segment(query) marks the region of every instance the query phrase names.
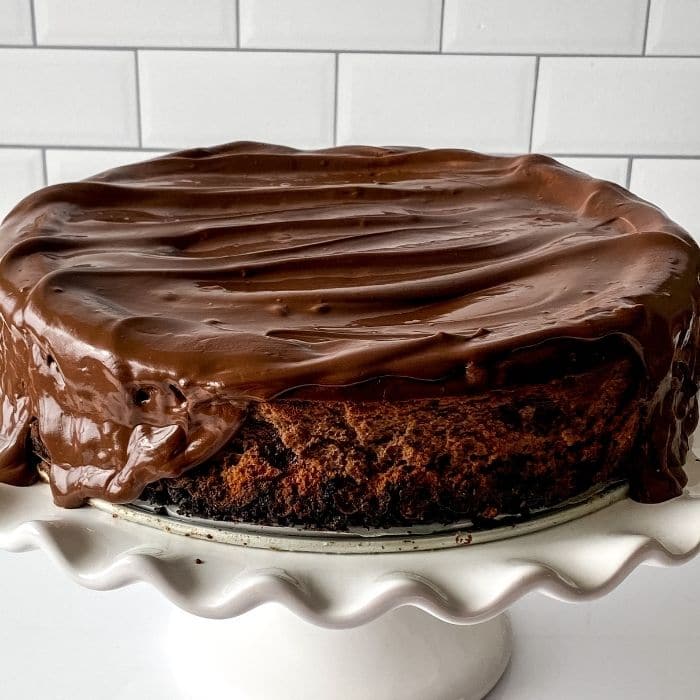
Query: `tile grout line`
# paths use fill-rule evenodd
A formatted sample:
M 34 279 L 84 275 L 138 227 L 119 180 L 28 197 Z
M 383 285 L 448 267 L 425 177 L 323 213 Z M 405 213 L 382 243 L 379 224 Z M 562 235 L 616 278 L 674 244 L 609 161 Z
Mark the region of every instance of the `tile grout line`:
M 34 0 L 30 0 L 29 4 L 30 12 L 31 25 L 32 43 L 32 47 L 37 47 L 37 42 L 36 19 L 35 4 Z
M 646 159 L 651 160 L 700 160 L 700 152 L 693 154 L 669 154 L 617 153 L 555 153 L 549 154 L 555 158 L 614 158 L 618 159 L 625 158 L 630 158 L 636 160 Z
M 141 117 L 141 101 L 140 78 L 140 72 L 138 50 L 134 50 L 135 87 L 136 97 L 136 113 L 138 137 L 138 147 L 139 149 L 143 148 L 142 115 Z
M 631 156 L 628 160 L 626 173 L 625 184 L 626 189 L 630 190 L 631 178 L 633 158 Z
M 551 157 L 558 158 L 589 158 L 598 159 L 602 158 L 613 159 L 623 159 L 630 158 L 636 160 L 646 159 L 651 160 L 700 160 L 700 152 L 693 154 L 647 154 L 637 153 L 633 154 L 627 153 L 548 153 Z
M 236 0 L 235 9 L 236 31 L 236 49 L 240 49 L 241 44 L 240 41 L 240 0 Z
M 642 47 L 642 51 L 641 55 L 646 57 L 647 53 L 647 46 L 649 26 L 651 4 L 651 0 L 647 0 L 644 30 Z
M 210 47 L 141 45 L 137 44 L 117 46 L 86 44 L 43 44 L 38 47 L 44 49 L 74 51 L 161 51 L 165 52 L 258 53 L 335 54 L 335 49 L 291 48 L 267 48 L 245 47 L 239 48 L 215 46 Z M 585 59 L 601 58 L 620 59 L 667 59 L 696 60 L 700 59 L 700 54 L 661 54 L 641 55 L 637 53 L 564 53 L 504 52 L 464 51 L 460 52 L 448 51 L 442 55 L 460 57 L 529 57 Z M 433 50 L 380 50 L 342 49 L 343 53 L 362 55 L 403 55 L 430 56 L 441 55 L 439 51 Z M 20 51 L 37 48 L 31 45 L 0 44 L 0 49 L 9 49 Z
M 536 58 L 532 99 L 532 105 L 530 117 L 531 117 L 528 151 L 532 153 L 534 128 L 535 114 L 536 105 L 538 90 L 540 63 L 541 59 L 538 55 Z
M 439 52 L 442 53 L 443 51 L 443 40 L 444 26 L 445 4 L 446 0 L 442 0 L 441 5 L 440 19 L 439 28 Z
M 42 159 L 42 166 L 43 180 L 44 186 L 48 186 L 48 180 L 47 157 L 47 151 L 46 147 L 41 149 Z
M 609 159 L 656 160 L 700 160 L 700 152 L 695 154 L 641 154 L 619 153 L 546 153 L 554 159 L 563 158 L 592 159 L 594 160 Z M 0 151 L 14 149 L 40 150 L 87 151 L 106 151 L 115 152 L 140 150 L 135 146 L 76 145 L 54 144 L 10 143 L 0 143 Z M 189 148 L 185 145 L 174 145 L 170 147 L 149 147 L 142 150 L 166 154 L 178 150 Z M 523 153 L 516 151 L 509 152 L 491 152 L 491 155 L 507 157 Z
M 338 97 L 339 87 L 338 83 L 339 73 L 339 53 L 335 52 L 334 73 L 335 78 L 334 85 L 334 93 L 333 116 L 333 144 L 338 146 Z
M 109 146 L 93 145 L 89 146 L 81 145 L 38 144 L 0 144 L 0 151 L 7 149 L 39 149 L 77 151 L 108 151 L 112 152 L 129 151 L 135 151 L 140 150 L 135 146 Z M 173 152 L 174 149 L 182 150 L 187 146 L 167 148 L 158 147 L 143 149 L 149 151 L 167 153 Z

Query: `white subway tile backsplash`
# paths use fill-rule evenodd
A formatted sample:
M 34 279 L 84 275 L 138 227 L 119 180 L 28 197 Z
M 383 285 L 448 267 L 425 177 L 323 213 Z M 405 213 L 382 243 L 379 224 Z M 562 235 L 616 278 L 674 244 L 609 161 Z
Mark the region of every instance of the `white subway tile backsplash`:
M 240 0 L 240 38 L 242 47 L 306 49 L 365 50 L 409 50 L 424 51 L 437 50 L 439 46 L 441 0 L 319 0 Z
M 218 143 L 243 139 L 264 140 L 311 148 L 330 145 L 333 141 L 334 59 L 332 54 L 312 53 L 256 53 L 144 51 L 139 53 L 143 141 L 146 147 L 180 147 Z
M 123 150 L 83 150 L 47 149 L 46 156 L 47 184 L 53 184 L 64 182 L 71 182 L 83 179 L 108 169 L 153 158 L 165 153 L 155 151 Z
M 669 216 L 685 228 L 700 242 L 700 160 L 686 159 L 634 159 L 632 166 L 630 190 L 664 209 Z
M 72 145 L 137 146 L 138 141 L 134 57 L 132 53 L 123 51 L 22 49 L 0 49 L 0 93 L 6 97 L 6 104 L 0 111 L 0 143 L 30 145 Z
M 76 179 L 150 154 L 142 149 L 168 149 L 243 139 L 272 141 L 310 148 L 353 142 L 467 147 L 504 154 L 532 150 L 559 155 L 575 168 L 625 185 L 631 157 L 700 156 L 700 0 L 353 0 L 0 0 L 0 93 L 6 98 L 0 113 L 0 147 L 47 150 L 47 175 L 52 182 Z
M 647 37 L 647 54 L 693 55 L 700 56 L 700 0 L 651 0 L 649 18 L 649 25 Z
M 21 199 L 35 190 L 43 187 L 43 168 L 41 151 L 37 149 L 6 149 L 0 148 L 0 222 Z
M 0 0 L 0 44 L 11 45 L 25 45 L 32 44 L 32 28 L 31 19 L 30 0 Z
M 552 0 L 445 0 L 443 51 L 452 52 L 519 53 L 576 53 L 593 54 L 642 53 L 646 13 L 646 0 Z
M 38 44 L 61 45 L 121 46 L 188 46 L 203 47 L 236 46 L 236 11 L 234 0 L 98 0 L 35 0 L 37 38 Z
M 556 153 L 669 155 L 700 153 L 700 59 L 677 58 L 541 58 L 533 132 L 533 149 Z
M 524 151 L 528 146 L 535 65 L 535 59 L 528 57 L 429 56 L 372 54 L 368 55 L 346 54 L 340 56 L 338 94 L 338 139 L 340 143 L 360 142 L 397 145 L 462 146 L 479 150 L 499 152 Z
M 595 178 L 611 181 L 625 187 L 627 178 L 628 162 L 628 158 L 598 158 L 576 157 L 563 157 L 555 156 L 558 161 L 574 169 L 585 173 Z

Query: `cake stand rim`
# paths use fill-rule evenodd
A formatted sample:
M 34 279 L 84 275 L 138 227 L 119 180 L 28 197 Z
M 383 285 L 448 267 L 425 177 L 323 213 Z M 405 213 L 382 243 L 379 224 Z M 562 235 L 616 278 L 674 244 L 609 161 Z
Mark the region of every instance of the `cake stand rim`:
M 232 546 L 180 537 L 120 520 L 94 508 L 67 510 L 56 508 L 47 497 L 47 486 L 22 488 L 0 485 L 0 549 L 17 552 L 40 548 L 70 577 L 87 588 L 109 590 L 136 583 L 149 583 L 177 607 L 204 618 L 233 618 L 265 603 L 277 602 L 311 624 L 335 629 L 360 626 L 400 606 L 413 605 L 451 624 L 476 624 L 497 616 L 526 594 L 536 590 L 554 598 L 574 602 L 598 598 L 613 590 L 641 563 L 668 565 L 685 563 L 700 551 L 700 462 L 692 453 L 686 467 L 691 483 L 682 496 L 662 504 L 644 505 L 625 499 L 580 519 L 522 536 L 479 545 L 429 551 L 329 556 L 317 553 L 274 551 Z

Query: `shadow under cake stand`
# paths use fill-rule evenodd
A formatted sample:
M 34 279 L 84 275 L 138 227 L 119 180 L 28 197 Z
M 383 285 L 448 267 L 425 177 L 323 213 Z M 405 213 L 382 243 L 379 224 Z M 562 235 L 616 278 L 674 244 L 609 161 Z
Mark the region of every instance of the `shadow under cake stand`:
M 423 529 L 374 533 L 312 533 L 286 528 L 223 527 L 208 522 L 156 514 L 143 506 L 113 506 L 96 500 L 93 508 L 65 510 L 54 507 L 45 484 L 22 489 L 0 485 L 0 548 L 17 552 L 40 548 L 80 585 L 105 591 L 141 581 L 152 585 L 174 604 L 167 637 L 173 671 L 186 697 L 203 698 L 337 700 L 473 700 L 484 697 L 500 678 L 510 658 L 512 643 L 506 609 L 532 590 L 570 602 L 594 599 L 612 591 L 638 564 L 672 565 L 689 560 L 700 550 L 700 461 L 691 453 L 686 468 L 690 482 L 683 495 L 660 505 L 643 505 L 630 501 L 621 485 L 519 524 L 503 524 L 485 531 L 470 531 L 463 526 L 434 532 Z

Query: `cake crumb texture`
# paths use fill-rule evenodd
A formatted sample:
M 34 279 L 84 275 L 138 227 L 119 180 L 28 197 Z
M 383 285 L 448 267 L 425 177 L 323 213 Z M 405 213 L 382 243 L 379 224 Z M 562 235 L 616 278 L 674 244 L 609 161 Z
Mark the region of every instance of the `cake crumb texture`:
M 601 483 L 628 477 L 627 466 L 634 449 L 642 416 L 638 382 L 632 361 L 619 360 L 588 371 L 538 384 L 509 388 L 477 396 L 460 396 L 410 401 L 323 401 L 283 400 L 253 403 L 236 438 L 213 458 L 178 478 L 161 480 L 147 487 L 142 496 L 156 504 L 174 504 L 182 514 L 225 520 L 332 528 L 355 526 L 381 527 L 473 519 L 489 519 L 501 514 L 526 514 L 532 509 L 554 505 Z

